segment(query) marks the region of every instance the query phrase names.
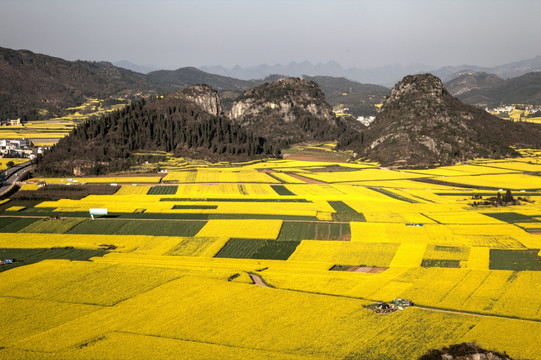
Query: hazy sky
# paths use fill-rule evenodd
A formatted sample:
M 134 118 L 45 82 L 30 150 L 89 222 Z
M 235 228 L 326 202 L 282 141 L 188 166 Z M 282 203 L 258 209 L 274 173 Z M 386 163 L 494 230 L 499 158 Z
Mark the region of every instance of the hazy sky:
M 174 69 L 185 66 L 222 65 L 229 67 L 236 65 L 246 66 L 308 60 L 314 63 L 334 60 L 346 67 L 368 68 L 392 64 L 406 65 L 416 63 L 436 66 L 469 64 L 484 66 L 493 66 L 541 55 L 541 1 L 535 0 L 297 0 L 112 0 L 0 0 L 0 46 L 16 49 L 25 49 L 71 60 L 128 60 L 141 65 L 154 64 L 161 68 Z

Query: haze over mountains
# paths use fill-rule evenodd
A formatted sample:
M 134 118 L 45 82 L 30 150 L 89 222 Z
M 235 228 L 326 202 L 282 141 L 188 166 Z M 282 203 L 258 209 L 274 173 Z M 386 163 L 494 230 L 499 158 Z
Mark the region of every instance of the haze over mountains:
M 203 66 L 199 67 L 202 71 L 245 80 L 263 78 L 271 74 L 281 74 L 291 76 L 307 75 L 312 76 L 320 75 L 325 76 L 342 77 L 363 83 L 376 84 L 391 87 L 406 75 L 430 72 L 445 81 L 450 80 L 456 72 L 466 71 L 485 72 L 494 74 L 505 79 L 518 76 L 534 71 L 541 71 L 541 55 L 534 58 L 493 67 L 484 67 L 472 65 L 449 66 L 438 68 L 420 64 L 402 65 L 396 64 L 366 69 L 353 67 L 345 68 L 336 62 L 319 63 L 315 64 L 308 61 L 300 62 L 292 62 L 286 65 L 279 64 L 271 65 L 266 64 L 245 68 L 238 66 L 231 68 L 226 68 L 222 66 Z
M 193 67 L 187 67 L 174 70 L 157 70 L 144 74 L 119 67 L 107 62 L 71 61 L 23 50 L 0 48 L 0 118 L 5 119 L 21 117 L 31 119 L 42 117 L 47 118 L 63 115 L 63 108 L 80 105 L 86 97 L 125 97 L 132 98 L 144 97 L 152 94 L 165 94 L 181 88 L 198 84 L 207 84 L 219 91 L 224 109 L 229 110 L 238 96 L 247 89 L 287 76 L 297 76 L 317 82 L 332 106 L 343 104 L 353 116 L 370 116 L 376 114 L 375 104 L 380 104 L 391 90 L 381 85 L 373 85 L 383 78 L 376 74 L 383 74 L 390 79 L 400 80 L 404 75 L 415 73 L 421 66 L 407 67 L 389 66 L 362 72 L 371 76 L 374 81 L 359 82 L 354 80 L 355 72 L 349 72 L 336 63 L 313 65 L 307 62 L 285 66 L 263 66 L 266 71 L 248 73 L 237 72 L 238 78 L 210 73 Z M 538 73 L 525 73 L 531 71 L 541 70 L 541 56 L 532 59 L 491 68 L 481 68 L 473 66 L 447 67 L 431 72 L 443 80 L 452 95 L 459 96 L 464 102 L 481 106 L 491 106 L 503 103 L 541 103 L 541 87 Z M 505 79 L 512 74 L 521 74 L 518 78 Z M 249 81 L 241 77 L 253 77 Z M 480 69 L 491 76 L 483 75 Z

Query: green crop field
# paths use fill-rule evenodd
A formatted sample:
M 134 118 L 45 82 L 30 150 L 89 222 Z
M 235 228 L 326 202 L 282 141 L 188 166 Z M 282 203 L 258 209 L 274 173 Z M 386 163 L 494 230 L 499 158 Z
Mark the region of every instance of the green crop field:
M 113 234 L 124 235 L 148 235 L 171 236 L 195 236 L 200 229 L 205 225 L 206 221 L 183 221 L 161 220 L 151 221 L 147 220 L 143 221 L 129 220 L 103 219 L 105 220 L 85 220 L 72 228 L 66 233 L 73 234 L 100 234 L 109 235 Z
M 215 257 L 224 258 L 265 259 L 287 260 L 301 242 L 299 241 L 281 241 L 258 239 L 231 238 Z
M 168 186 L 155 186 L 150 188 L 148 192 L 148 195 L 173 195 L 177 194 L 178 186 L 170 185 L 166 185 Z
M 491 249 L 490 252 L 490 269 L 495 270 L 531 271 L 541 271 L 541 262 L 539 256 L 539 249 L 519 250 Z
M 78 249 L 70 247 L 64 247 L 66 248 L 31 249 L 9 248 L 0 248 L 0 260 L 9 259 L 14 259 L 15 261 L 10 264 L 0 265 L 0 272 L 7 271 L 15 268 L 21 266 L 29 265 L 35 263 L 48 259 L 62 259 L 82 261 L 87 260 L 93 257 L 105 255 L 108 252 L 101 250 L 96 250 Z
M 330 223 L 308 222 L 294 222 L 284 221 L 279 235 L 278 240 L 289 241 L 312 240 L 349 240 L 351 233 L 349 224 L 341 223 Z

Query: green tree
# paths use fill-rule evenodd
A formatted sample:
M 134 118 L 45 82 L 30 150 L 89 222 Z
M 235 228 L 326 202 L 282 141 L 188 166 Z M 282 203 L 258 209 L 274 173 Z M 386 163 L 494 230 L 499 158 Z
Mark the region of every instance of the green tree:
M 503 201 L 506 203 L 514 201 L 513 195 L 512 194 L 510 190 L 507 190 L 506 193 L 503 198 Z

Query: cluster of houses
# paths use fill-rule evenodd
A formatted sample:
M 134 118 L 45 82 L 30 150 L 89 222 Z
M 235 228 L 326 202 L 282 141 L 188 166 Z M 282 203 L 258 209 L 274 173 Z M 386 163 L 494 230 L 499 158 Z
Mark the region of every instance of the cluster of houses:
M 18 119 L 6 120 L 0 120 L 0 126 L 20 126 L 22 125 L 21 120 L 19 117 Z
M 11 158 L 27 158 L 31 159 L 35 158 L 38 154 L 42 153 L 46 149 L 43 147 L 34 147 L 34 144 L 27 139 L 21 138 L 19 139 L 0 139 L 0 157 Z
M 375 116 L 361 116 L 357 117 L 357 120 L 363 124 L 363 125 L 368 126 L 375 120 Z
M 408 299 L 403 299 L 397 298 L 388 303 L 383 302 L 367 306 L 370 309 L 377 313 L 382 314 L 388 314 L 396 311 L 403 310 L 408 307 L 410 307 L 414 305 L 412 301 Z
M 541 106 L 539 105 L 501 105 L 501 106 L 493 108 L 491 108 L 485 107 L 485 111 L 486 111 L 492 114 L 507 115 L 508 115 L 515 110 L 519 110 L 524 112 L 526 113 L 533 114 L 541 111 Z

